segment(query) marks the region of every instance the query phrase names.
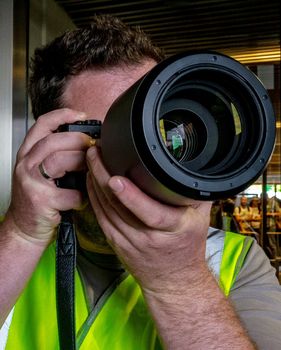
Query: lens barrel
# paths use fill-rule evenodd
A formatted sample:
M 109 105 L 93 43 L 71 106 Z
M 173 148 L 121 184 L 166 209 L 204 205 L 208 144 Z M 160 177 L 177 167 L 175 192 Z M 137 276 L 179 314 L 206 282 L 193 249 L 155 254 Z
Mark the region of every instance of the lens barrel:
M 203 200 L 212 200 L 229 197 L 244 190 L 260 176 L 269 161 L 275 142 L 275 119 L 272 105 L 266 89 L 254 74 L 243 65 L 229 57 L 215 52 L 190 52 L 171 57 L 158 64 L 114 102 L 107 114 L 101 130 L 101 148 L 104 161 L 111 174 L 128 176 L 142 189 L 150 195 L 162 201 L 178 205 L 184 204 L 187 198 Z

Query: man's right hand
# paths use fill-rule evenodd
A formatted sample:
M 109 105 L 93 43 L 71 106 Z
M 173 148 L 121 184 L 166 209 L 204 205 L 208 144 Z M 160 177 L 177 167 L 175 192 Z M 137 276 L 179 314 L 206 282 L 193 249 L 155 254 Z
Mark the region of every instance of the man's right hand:
M 82 202 L 82 196 L 80 192 L 76 190 L 63 189 L 57 187 L 53 179 L 61 177 L 68 171 L 74 171 L 85 170 L 85 152 L 91 144 L 91 139 L 88 135 L 81 133 L 56 133 L 57 128 L 62 124 L 85 120 L 86 118 L 85 114 L 69 109 L 60 109 L 48 113 L 40 117 L 28 132 L 23 143 L 18 152 L 13 179 L 11 204 L 6 215 L 7 224 L 13 226 L 14 231 L 26 239 L 39 242 L 47 245 L 54 237 L 55 227 L 60 223 L 60 211 L 68 210 L 79 207 Z M 51 179 L 46 179 L 39 170 L 40 164 L 44 169 Z

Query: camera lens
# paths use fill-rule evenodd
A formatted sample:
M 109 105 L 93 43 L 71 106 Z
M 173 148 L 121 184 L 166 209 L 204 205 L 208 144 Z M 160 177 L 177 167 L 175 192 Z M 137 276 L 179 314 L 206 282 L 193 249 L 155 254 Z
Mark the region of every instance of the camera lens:
M 193 52 L 171 57 L 157 65 L 119 98 L 111 107 L 105 119 L 102 130 L 102 154 L 110 172 L 130 177 L 141 189 L 158 199 L 175 204 L 185 203 L 186 198 L 205 200 L 213 200 L 234 195 L 246 188 L 260 176 L 270 158 L 274 146 L 275 136 L 275 117 L 268 93 L 254 74 L 238 62 L 227 56 L 212 52 Z M 121 122 L 122 130 L 117 130 Z M 117 151 L 112 155 L 113 148 Z

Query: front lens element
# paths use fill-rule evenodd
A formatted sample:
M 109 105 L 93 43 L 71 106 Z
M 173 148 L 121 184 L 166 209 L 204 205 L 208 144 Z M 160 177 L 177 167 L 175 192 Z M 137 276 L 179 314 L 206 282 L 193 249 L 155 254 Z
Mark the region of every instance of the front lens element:
M 185 125 L 181 124 L 177 125 L 176 123 L 168 120 L 161 119 L 160 121 L 160 125 L 161 135 L 164 142 L 169 152 L 177 161 L 181 160 L 186 150 L 186 144 L 184 126 Z

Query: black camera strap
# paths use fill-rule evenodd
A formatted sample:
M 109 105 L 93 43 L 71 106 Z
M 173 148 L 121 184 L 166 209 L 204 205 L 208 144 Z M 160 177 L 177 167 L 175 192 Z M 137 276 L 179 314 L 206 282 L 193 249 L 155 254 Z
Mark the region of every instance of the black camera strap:
M 58 228 L 58 233 L 56 249 L 56 291 L 57 313 L 58 328 L 59 338 L 60 350 L 76 350 L 75 312 L 75 278 L 76 256 L 76 241 L 75 228 L 72 219 L 72 211 L 62 212 L 62 217 L 61 222 Z
M 75 311 L 75 278 L 76 256 L 76 241 L 75 228 L 72 219 L 72 211 L 61 212 L 61 222 L 58 228 L 57 244 L 56 249 L 56 291 L 57 313 L 58 328 L 59 338 L 60 350 L 76 350 Z M 71 124 L 65 124 L 59 127 L 58 132 L 72 131 L 85 133 L 96 139 L 100 139 L 101 121 L 97 120 L 88 120 L 83 122 L 78 122 Z M 62 178 L 56 179 L 56 185 L 61 188 L 75 189 L 84 192 L 86 191 L 85 186 L 86 182 L 85 177 L 85 173 L 81 172 L 66 173 Z

